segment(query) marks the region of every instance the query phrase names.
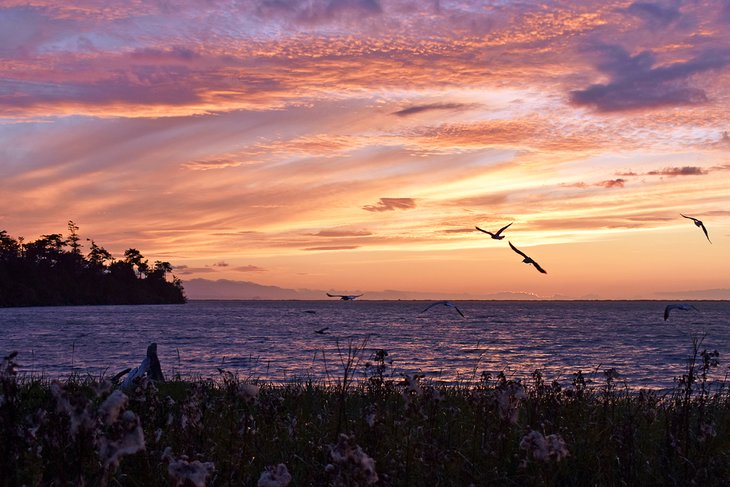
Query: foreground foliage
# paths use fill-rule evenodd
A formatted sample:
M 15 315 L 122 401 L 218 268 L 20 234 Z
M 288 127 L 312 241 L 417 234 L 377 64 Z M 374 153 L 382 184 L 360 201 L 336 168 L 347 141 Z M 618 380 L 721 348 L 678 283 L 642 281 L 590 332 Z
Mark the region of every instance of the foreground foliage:
M 708 375 L 718 364 L 718 353 L 697 350 L 671 392 L 631 391 L 622 386 L 616 370 L 604 370 L 601 384 L 592 384 L 579 372 L 569 385 L 546 381 L 537 370 L 528 381 L 513 380 L 501 374 L 494 378 L 484 373 L 478 383 L 467 386 L 437 386 L 418 376 L 389 377 L 385 350 L 374 351 L 362 368 L 367 378 L 354 382 L 352 376 L 365 349 L 351 348 L 344 360 L 342 377 L 334 383 L 301 382 L 281 385 L 242 380 L 223 370 L 218 380 L 154 382 L 145 378 L 124 392 L 106 381 L 72 377 L 60 383 L 18 377 L 15 355 L 5 357 L 0 372 L 0 486 L 39 485 L 253 485 L 266 486 L 305 485 L 459 486 L 472 485 L 723 485 L 730 476 L 730 396 L 723 383 L 711 383 Z

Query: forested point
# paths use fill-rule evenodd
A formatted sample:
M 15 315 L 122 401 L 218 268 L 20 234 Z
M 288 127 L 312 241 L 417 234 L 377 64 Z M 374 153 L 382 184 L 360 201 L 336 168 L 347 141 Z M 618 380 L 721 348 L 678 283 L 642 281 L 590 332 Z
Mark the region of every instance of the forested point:
M 0 230 L 0 307 L 66 305 L 147 304 L 177 304 L 186 302 L 182 281 L 172 274 L 173 268 L 169 262 L 155 261 L 152 267 L 138 249 L 131 248 L 125 251 L 122 261 L 115 259 L 110 252 L 89 239 L 88 252 L 84 255 L 80 238 L 77 232 L 79 228 L 73 221 L 68 221 L 69 234 L 65 239 L 62 234 L 46 234 L 34 241 L 25 243 L 22 237 L 14 239 L 4 230 Z

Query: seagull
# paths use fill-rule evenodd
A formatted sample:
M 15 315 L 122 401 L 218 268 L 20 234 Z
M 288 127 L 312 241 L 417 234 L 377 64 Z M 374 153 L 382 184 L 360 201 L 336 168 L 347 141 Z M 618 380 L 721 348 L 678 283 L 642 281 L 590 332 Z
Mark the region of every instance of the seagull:
M 528 264 L 532 264 L 538 271 L 544 274 L 548 273 L 536 262 L 531 258 L 524 253 L 522 252 L 509 242 L 510 247 L 517 253 L 523 257 L 523 262 Z
M 459 308 L 455 305 L 449 301 L 439 301 L 433 303 L 421 312 L 425 312 L 435 306 L 439 305 L 443 305 L 445 306 L 454 308 L 462 317 L 466 317 L 465 316 Z
M 512 221 L 511 223 L 501 228 L 495 233 L 490 232 L 482 229 L 477 226 L 475 226 L 476 229 L 491 236 L 492 239 L 500 240 L 506 237 L 500 234 L 505 230 L 511 225 L 514 223 Z
M 671 304 L 666 306 L 664 313 L 664 318 L 665 322 L 669 317 L 670 310 L 677 309 L 687 311 L 691 310 L 700 311 L 696 307 L 690 304 L 680 303 L 678 304 Z
M 364 294 L 354 295 L 340 295 L 327 293 L 327 296 L 332 297 L 338 297 L 342 300 L 348 301 L 349 300 L 354 300 L 359 297 L 363 295 Z
M 328 328 L 330 327 L 325 327 L 314 331 L 315 333 L 320 334 L 325 334 L 326 330 L 330 329 Z
M 689 216 L 684 215 L 680 213 L 680 215 L 684 217 L 685 218 L 693 220 L 693 221 L 696 226 L 701 228 L 710 243 L 712 243 L 710 239 L 709 238 L 708 232 L 704 225 L 702 221 L 696 218 Z

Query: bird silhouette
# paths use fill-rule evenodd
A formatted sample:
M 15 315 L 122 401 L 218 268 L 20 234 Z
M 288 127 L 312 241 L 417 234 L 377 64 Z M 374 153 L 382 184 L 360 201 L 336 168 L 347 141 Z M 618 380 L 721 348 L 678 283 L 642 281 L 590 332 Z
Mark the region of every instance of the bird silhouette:
M 328 328 L 330 327 L 325 327 L 314 331 L 315 333 L 320 334 L 325 334 L 326 330 L 330 329 Z
M 332 297 L 337 297 L 341 299 L 342 300 L 346 300 L 346 301 L 350 300 L 354 300 L 359 297 L 363 295 L 364 294 L 354 295 L 345 295 L 333 294 L 327 293 L 327 296 Z
M 709 242 L 712 243 L 709 237 L 708 232 L 702 221 L 696 218 L 682 214 L 681 213 L 679 214 L 685 218 L 692 220 L 696 226 L 701 228 Z
M 509 245 L 515 252 L 523 257 L 523 262 L 527 264 L 532 264 L 540 273 L 546 274 L 547 272 L 535 261 L 524 253 L 518 249 L 509 241 Z
M 511 223 L 499 229 L 497 232 L 493 233 L 480 228 L 480 227 L 476 226 L 474 227 L 478 230 L 491 236 L 492 239 L 500 240 L 505 238 L 501 233 L 514 223 L 512 221 Z
M 442 305 L 454 308 L 462 317 L 466 317 L 465 316 L 459 308 L 454 304 L 449 301 L 439 301 L 433 303 L 423 310 L 422 313 L 427 311 L 433 307 L 435 306 Z
M 696 311 L 700 311 L 696 307 L 690 304 L 682 303 L 675 304 L 670 304 L 665 307 L 664 316 L 665 322 L 669 317 L 671 310 L 677 309 L 685 311 L 693 310 Z

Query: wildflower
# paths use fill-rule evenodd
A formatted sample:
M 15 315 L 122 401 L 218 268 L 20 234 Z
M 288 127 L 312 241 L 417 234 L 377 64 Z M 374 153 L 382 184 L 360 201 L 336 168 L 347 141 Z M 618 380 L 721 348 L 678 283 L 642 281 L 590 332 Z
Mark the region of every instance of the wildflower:
M 241 383 L 238 387 L 237 394 L 243 401 L 250 404 L 254 404 L 258 399 L 259 387 L 253 384 L 245 383 Z
M 180 424 L 183 429 L 191 428 L 192 429 L 198 429 L 202 427 L 203 414 L 202 413 L 202 405 L 204 402 L 203 394 L 201 386 L 195 386 L 191 394 L 190 393 L 181 407 Z
M 420 396 L 422 393 L 422 391 L 419 380 L 425 376 L 417 374 L 406 374 L 404 377 L 405 390 L 404 393 L 406 395 L 411 395 Z
M 116 468 L 123 456 L 136 453 L 145 449 L 145 445 L 143 432 L 139 418 L 133 411 L 125 411 L 119 420 L 112 425 L 108 434 L 111 437 L 106 436 L 102 436 L 98 438 L 99 451 L 99 455 L 104 463 L 105 468 Z
M 375 461 L 364 452 L 360 446 L 354 443 L 354 436 L 348 436 L 344 434 L 340 434 L 337 445 L 330 447 L 330 455 L 334 464 L 327 465 L 325 470 L 329 473 L 336 473 L 338 477 L 335 482 L 335 485 L 371 485 L 378 481 L 378 476 L 375 469 Z
M 551 460 L 558 462 L 565 458 L 569 455 L 565 442 L 559 434 L 552 434 L 545 437 L 542 433 L 533 430 L 522 438 L 520 444 L 520 448 L 524 450 L 536 460 L 544 462 L 548 462 Z
M 372 405 L 367 408 L 367 413 L 365 416 L 365 420 L 369 427 L 372 428 L 375 426 L 377 418 L 377 411 L 374 405 Z
M 116 389 L 100 406 L 98 411 L 100 417 L 104 419 L 104 423 L 108 426 L 116 422 L 121 411 L 126 408 L 128 401 L 128 397 L 122 392 Z
M 53 396 L 56 400 L 56 407 L 58 412 L 68 415 L 70 422 L 70 433 L 72 437 L 75 437 L 79 431 L 90 430 L 95 426 L 95 419 L 91 414 L 91 408 L 88 400 L 81 395 L 71 396 L 66 392 L 65 387 L 56 382 L 50 385 L 50 390 Z
M 414 401 L 423 396 L 423 390 L 420 384 L 420 380 L 425 376 L 418 374 L 405 374 L 403 384 L 405 387 L 401 394 L 405 402 L 407 408 L 415 408 Z
M 266 468 L 264 472 L 262 472 L 257 484 L 258 487 L 286 487 L 291 482 L 292 478 L 286 467 L 282 462 L 275 467 L 271 466 Z
M 168 469 L 168 473 L 174 483 L 174 487 L 178 487 L 190 483 L 195 487 L 205 487 L 207 478 L 215 470 L 214 463 L 210 462 L 203 463 L 197 460 L 190 463 L 184 455 L 179 459 L 175 459 L 171 453 L 171 448 L 167 447 L 163 453 L 163 460 L 169 461 Z
M 501 418 L 508 421 L 512 424 L 517 424 L 519 415 L 519 410 L 521 403 L 526 397 L 525 391 L 523 386 L 516 382 L 509 382 L 502 388 L 496 390 L 496 397 L 498 409 Z

